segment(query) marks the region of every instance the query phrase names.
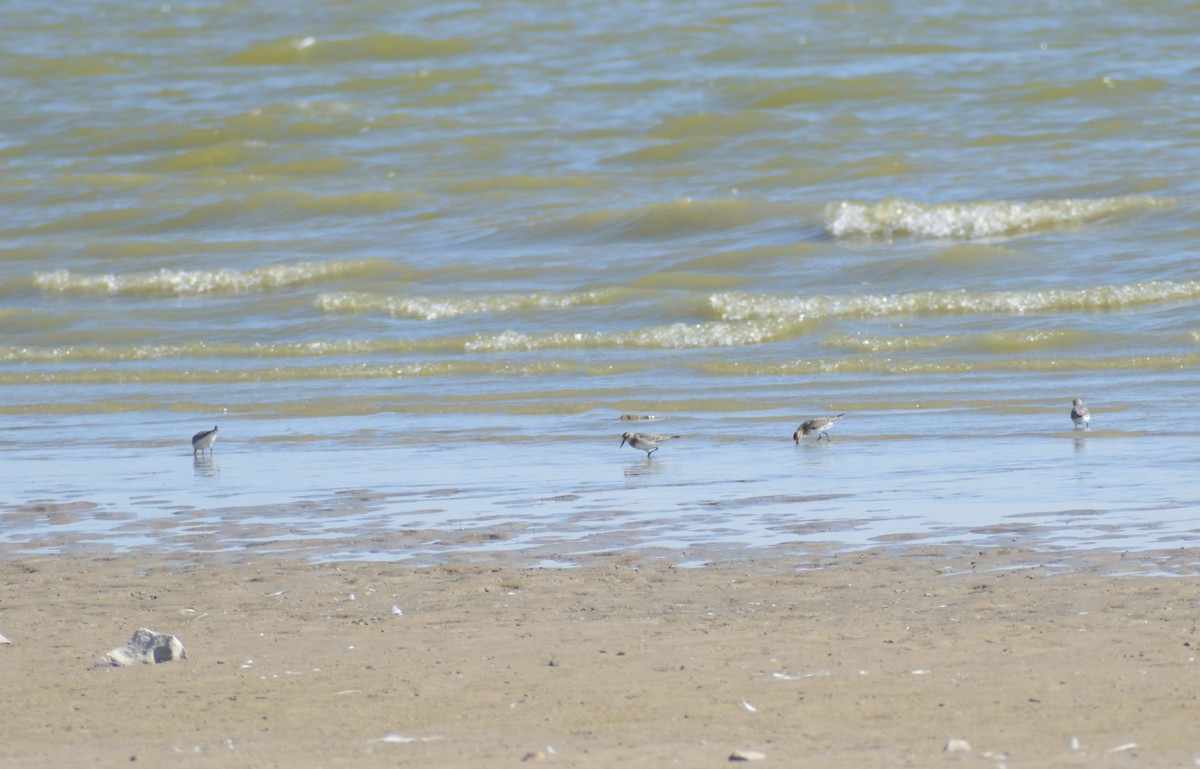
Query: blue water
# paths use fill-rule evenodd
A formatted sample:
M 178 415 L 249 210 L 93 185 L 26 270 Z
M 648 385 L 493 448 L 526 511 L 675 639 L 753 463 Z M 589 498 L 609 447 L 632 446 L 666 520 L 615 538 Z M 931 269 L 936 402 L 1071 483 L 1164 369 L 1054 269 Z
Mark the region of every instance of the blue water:
M 0 32 L 0 167 L 0 553 L 146 547 L 238 557 L 263 553 L 411 561 L 505 557 L 560 564 L 636 549 L 682 562 L 907 546 L 1170 550 L 1196 546 L 1196 427 L 1187 421 L 1200 383 L 1200 270 L 1194 257 L 1198 217 L 1194 9 L 1185 3 L 1032 6 L 695 3 L 443 6 L 204 1 L 182 5 L 12 3 Z M 827 444 L 789 440 L 803 418 L 846 411 Z M 619 443 L 625 429 L 683 434 L 649 459 Z M 1096 413 L 1090 432 L 1074 432 L 1066 414 L 1077 396 Z M 189 436 L 220 424 L 212 458 L 193 458 Z

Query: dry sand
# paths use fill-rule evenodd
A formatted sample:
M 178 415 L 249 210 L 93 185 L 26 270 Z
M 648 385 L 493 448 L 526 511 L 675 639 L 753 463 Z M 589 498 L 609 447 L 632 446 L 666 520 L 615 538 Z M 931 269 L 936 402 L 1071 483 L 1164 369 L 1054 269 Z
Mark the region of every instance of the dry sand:
M 1200 759 L 1200 675 L 1197 660 L 1197 582 L 1191 577 L 1117 574 L 1135 568 L 1116 555 L 1073 561 L 1066 570 L 1028 552 L 1001 550 L 969 555 L 871 552 L 800 563 L 787 557 L 678 570 L 661 561 L 614 556 L 574 570 L 474 564 L 425 568 L 373 563 L 315 565 L 296 559 L 233 563 L 186 561 L 153 554 L 27 558 L 1 562 L 0 629 L 14 644 L 0 647 L 0 764 L 23 767 L 154 766 L 289 767 L 724 766 L 736 750 L 761 751 L 760 766 L 1194 766 Z M 187 647 L 186 661 L 134 668 L 94 668 L 94 662 L 142 626 L 178 635 Z M 950 739 L 966 740 L 970 751 L 945 751 Z

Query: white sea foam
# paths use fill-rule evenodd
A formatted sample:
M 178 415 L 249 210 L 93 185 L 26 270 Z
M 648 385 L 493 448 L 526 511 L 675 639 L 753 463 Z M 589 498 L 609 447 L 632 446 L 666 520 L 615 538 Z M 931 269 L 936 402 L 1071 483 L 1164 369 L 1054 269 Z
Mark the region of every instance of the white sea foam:
M 1153 281 L 1146 283 L 1100 286 L 1078 289 L 1053 289 L 1014 291 L 974 292 L 965 290 L 912 292 L 907 294 L 792 297 L 738 292 L 727 292 L 709 296 L 710 307 L 719 319 L 730 321 L 757 318 L 785 317 L 794 320 L 825 317 L 871 317 L 920 314 L 978 314 L 995 313 L 1018 314 L 1055 311 L 1095 312 L 1147 305 L 1200 300 L 1200 281 L 1173 282 Z
M 154 272 L 90 275 L 77 273 L 64 269 L 34 274 L 34 282 L 42 291 L 68 293 L 149 294 L 185 295 L 225 292 L 243 292 L 285 287 L 356 274 L 367 275 L 386 267 L 387 263 L 380 260 L 365 259 L 327 262 L 270 265 L 248 270 L 223 269 L 207 270 L 180 270 L 162 269 Z
M 775 320 L 756 320 L 735 322 L 706 322 L 698 324 L 677 323 L 616 333 L 570 332 L 532 334 L 512 331 L 507 331 L 494 335 L 479 335 L 468 341 L 464 348 L 469 352 L 499 352 L 578 348 L 691 349 L 756 345 L 788 337 L 795 333 L 799 325 Z
M 607 349 L 620 348 L 643 349 L 699 349 L 713 347 L 749 346 L 791 337 L 800 332 L 801 325 L 778 319 L 729 322 L 713 321 L 696 324 L 678 323 L 619 332 L 557 332 L 531 333 L 508 330 L 493 334 L 478 334 L 469 338 L 449 336 L 420 339 L 394 338 L 324 340 L 268 343 L 223 343 L 195 342 L 172 345 L 70 345 L 46 347 L 0 346 L 0 361 L 39 362 L 93 362 L 224 357 L 255 359 L 313 359 L 344 356 L 394 356 L 415 353 L 459 352 L 486 353 L 521 351 Z
M 924 204 L 897 198 L 871 203 L 848 201 L 828 206 L 825 212 L 825 227 L 833 237 L 890 237 L 903 236 L 922 238 L 969 239 L 1000 237 L 1076 225 L 1124 211 L 1171 205 L 1171 201 L 1144 197 L 1119 197 L 1115 198 L 1049 200 L 1024 202 L 1000 201 L 942 204 Z
M 392 296 L 355 292 L 323 293 L 316 298 L 316 305 L 325 312 L 340 313 L 384 312 L 396 317 L 408 317 L 423 320 L 435 320 L 469 315 L 498 313 L 534 309 L 556 309 L 579 306 L 607 304 L 615 300 L 617 293 L 614 289 L 561 293 L 539 293 L 452 297 Z

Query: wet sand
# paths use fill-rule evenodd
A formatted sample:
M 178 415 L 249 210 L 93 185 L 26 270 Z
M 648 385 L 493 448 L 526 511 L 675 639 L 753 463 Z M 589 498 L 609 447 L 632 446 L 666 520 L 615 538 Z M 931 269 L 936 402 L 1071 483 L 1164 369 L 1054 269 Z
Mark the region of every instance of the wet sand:
M 919 550 L 723 563 L 680 570 L 656 558 L 599 555 L 581 569 L 530 569 L 516 563 L 445 565 L 428 568 L 376 563 L 314 564 L 297 558 L 240 562 L 146 554 L 10 558 L 0 563 L 0 629 L 14 644 L 0 647 L 0 686 L 6 705 L 0 724 L 0 762 L 20 767 L 142 765 L 250 767 L 489 767 L 535 763 L 576 767 L 724 766 L 736 750 L 760 751 L 767 766 L 873 767 L 954 764 L 1008 766 L 1185 766 L 1200 758 L 1196 579 L 1145 573 L 1146 555 L 1047 556 L 1013 548 L 966 554 Z M 176 634 L 188 649 L 186 661 L 127 669 L 94 668 L 94 662 L 141 627 Z M 970 751 L 945 751 L 949 740 L 966 740 Z M 1189 554 L 1177 551 L 1174 564 L 1188 568 Z

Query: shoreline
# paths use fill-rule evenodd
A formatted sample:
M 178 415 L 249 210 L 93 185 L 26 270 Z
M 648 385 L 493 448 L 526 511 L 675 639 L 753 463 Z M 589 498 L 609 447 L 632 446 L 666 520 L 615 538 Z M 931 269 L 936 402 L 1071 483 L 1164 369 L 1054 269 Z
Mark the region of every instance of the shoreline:
M 772 557 L 683 568 L 641 555 L 610 554 L 570 569 L 535 568 L 503 561 L 417 567 L 385 562 L 313 563 L 297 558 L 228 559 L 153 553 L 7 558 L 1 562 L 0 631 L 14 643 L 0 647 L 0 685 L 16 706 L 0 726 L 0 758 L 19 766 L 128 764 L 132 760 L 243 767 L 282 765 L 483 767 L 532 761 L 581 767 L 725 764 L 735 750 L 761 751 L 768 765 L 785 765 L 800 756 L 830 767 L 915 766 L 965 758 L 1032 766 L 1106 765 L 1135 758 L 1141 766 L 1180 766 L 1200 758 L 1200 740 L 1192 736 L 1197 686 L 1198 607 L 1192 580 L 1136 572 L 1144 553 L 1058 556 L 1007 547 L 961 554 L 911 548 L 814 557 L 810 564 Z M 142 626 L 177 635 L 188 649 L 186 661 L 127 669 L 98 669 L 92 663 Z M 970 752 L 945 752 L 949 740 L 966 740 Z
M 1098 431 L 1083 441 L 1030 441 L 1024 436 L 969 435 L 953 440 L 923 438 L 902 446 L 891 440 L 850 440 L 783 448 L 758 457 L 716 441 L 679 442 L 675 453 L 648 462 L 640 453 L 593 441 L 561 451 L 557 443 L 461 441 L 337 450 L 333 444 L 299 450 L 245 445 L 200 472 L 178 457 L 139 447 L 96 463 L 91 449 L 71 448 L 63 456 L 16 450 L 18 483 L 1 511 L 5 520 L 0 559 L 24 552 L 125 552 L 135 547 L 208 554 L 209 558 L 291 557 L 291 551 L 319 560 L 404 561 L 416 567 L 469 560 L 511 564 L 514 552 L 534 563 L 586 563 L 597 553 L 628 550 L 668 552 L 667 559 L 690 564 L 727 560 L 729 553 L 812 559 L 878 547 L 972 549 L 1031 547 L 1049 554 L 1087 549 L 1152 551 L 1197 542 L 1199 508 L 1185 480 L 1194 460 L 1194 440 L 1181 434 L 1129 439 Z M 366 427 L 361 421 L 349 420 L 348 435 Z

